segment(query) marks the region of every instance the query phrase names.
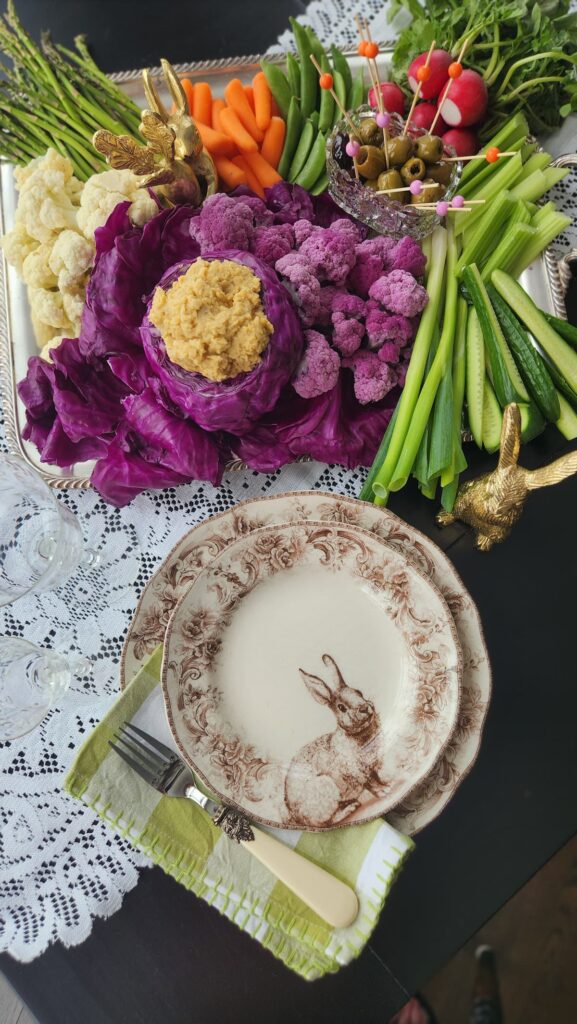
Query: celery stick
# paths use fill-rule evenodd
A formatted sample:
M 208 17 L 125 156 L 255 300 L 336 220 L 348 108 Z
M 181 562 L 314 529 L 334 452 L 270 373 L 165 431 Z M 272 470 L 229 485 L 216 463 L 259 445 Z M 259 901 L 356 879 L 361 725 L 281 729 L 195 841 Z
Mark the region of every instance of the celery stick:
M 516 153 L 514 157 L 504 159 L 489 180 L 474 192 L 470 198 L 484 199 L 488 202 L 494 199 L 505 189 L 511 188 L 522 176 L 523 166 L 520 154 Z M 466 217 L 461 217 L 457 222 L 455 228 L 456 235 L 460 235 L 465 229 L 469 230 L 484 213 L 484 206 L 478 206 Z
M 405 485 L 409 476 L 444 373 L 450 372 L 457 314 L 458 283 L 455 272 L 457 251 L 457 246 L 453 225 L 449 224 L 446 229 L 447 235 L 447 263 L 446 288 L 443 325 L 438 349 L 413 411 L 410 427 L 405 435 L 401 452 L 388 485 L 388 490 L 397 491 Z
M 478 222 L 471 231 L 467 230 L 464 236 L 464 248 L 456 266 L 459 277 L 464 267 L 473 262 L 479 263 L 494 246 L 496 241 L 502 230 L 503 223 L 507 220 L 514 208 L 514 200 L 510 192 L 505 189 L 492 203 L 487 204 L 487 208 Z
M 527 120 L 521 112 L 517 112 L 513 117 L 509 119 L 501 129 L 490 139 L 481 151 L 485 153 L 489 147 L 497 146 L 502 151 L 507 151 L 512 149 L 514 143 L 519 139 L 524 140 L 529 133 L 529 128 Z M 480 168 L 481 161 L 470 161 L 463 172 L 462 182 L 468 181 L 477 175 Z
M 536 151 L 537 145 L 535 142 L 525 142 L 521 144 L 520 150 L 522 158 L 525 164 L 535 151 Z
M 545 170 L 538 170 L 534 171 L 526 178 L 516 184 L 512 189 L 513 197 L 532 201 L 536 201 L 569 173 L 569 168 L 554 168 L 550 167 Z
M 526 175 L 528 176 L 536 170 L 545 170 L 551 163 L 552 158 L 551 155 L 545 152 L 536 152 L 524 164 L 524 170 Z
M 556 212 L 555 203 L 551 200 L 541 206 L 538 206 L 532 216 L 531 222 L 532 226 L 538 228 L 542 222 L 544 220 L 552 213 Z
M 561 213 L 554 213 L 547 219 L 542 221 L 540 225 L 536 230 L 536 234 L 522 251 L 517 259 L 507 271 L 514 277 L 518 277 L 562 231 L 571 224 L 571 219 Z M 507 270 L 504 266 L 502 269 Z
M 528 204 L 523 200 L 517 199 L 505 230 L 508 230 L 516 224 L 529 224 L 531 220 L 531 215 L 528 209 Z
M 533 241 L 537 234 L 538 230 L 525 223 L 519 223 L 512 226 L 507 225 L 506 233 L 485 264 L 481 272 L 482 279 L 485 283 L 489 282 L 493 271 L 499 269 L 510 272 L 510 268 L 515 266 L 528 245 Z
M 429 349 L 438 319 L 439 307 L 443 286 L 447 249 L 448 229 L 437 228 L 432 235 L 432 245 L 427 282 L 427 290 L 429 299 L 422 316 L 415 340 L 405 383 L 398 406 L 398 413 L 387 454 L 373 481 L 373 491 L 376 496 L 375 504 L 383 504 L 388 496 L 390 479 L 399 458 L 407 432 L 411 426 L 413 414 L 422 382 Z M 420 436 L 410 465 L 414 460 L 420 441 Z
M 466 198 L 470 198 L 474 196 L 477 189 L 491 177 L 494 173 L 498 164 L 490 164 L 486 163 L 481 168 L 474 178 L 461 183 L 459 190 Z M 526 148 L 523 142 L 523 138 L 519 140 L 506 148 L 508 152 L 520 152 L 523 163 L 530 157 L 531 153 L 535 147 L 533 146 L 530 152 L 526 152 Z M 472 163 L 476 163 L 481 164 L 481 161 L 472 161 L 466 166 L 470 167 Z

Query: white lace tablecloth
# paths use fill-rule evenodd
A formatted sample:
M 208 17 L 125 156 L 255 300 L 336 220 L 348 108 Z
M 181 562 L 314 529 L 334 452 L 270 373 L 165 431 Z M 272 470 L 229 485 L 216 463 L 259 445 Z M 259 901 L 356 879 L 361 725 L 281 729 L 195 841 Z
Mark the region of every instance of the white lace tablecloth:
M 35 732 L 16 742 L 0 745 L 0 948 L 22 961 L 31 961 L 56 939 L 73 946 L 88 937 L 95 917 L 108 917 L 120 907 L 124 894 L 136 885 L 139 870 L 150 862 L 116 836 L 88 809 L 64 795 L 60 786 L 74 753 L 117 696 L 118 662 L 123 639 L 140 592 L 157 565 L 190 526 L 249 497 L 288 490 L 316 488 L 357 495 L 364 474 L 315 464 L 291 466 L 269 477 L 243 472 L 229 473 L 220 489 L 199 483 L 140 496 L 128 507 L 120 510 L 109 507 L 93 492 L 69 492 L 58 497 L 79 516 L 87 543 L 104 547 L 103 564 L 91 574 L 77 573 L 64 588 L 46 595 L 27 597 L 0 611 L 0 633 L 24 637 L 44 646 L 81 652 L 94 660 L 94 675 L 90 683 L 75 686 Z M 359 11 L 372 17 L 374 38 L 391 38 L 379 0 L 345 3 L 341 0 L 316 0 L 309 6 L 306 19 L 324 40 L 342 46 L 354 43 L 354 14 Z M 556 154 L 577 148 L 574 119 L 551 147 Z M 565 193 L 563 208 L 576 209 L 574 181 L 570 193 Z M 291 41 L 286 33 L 278 42 L 286 47 Z

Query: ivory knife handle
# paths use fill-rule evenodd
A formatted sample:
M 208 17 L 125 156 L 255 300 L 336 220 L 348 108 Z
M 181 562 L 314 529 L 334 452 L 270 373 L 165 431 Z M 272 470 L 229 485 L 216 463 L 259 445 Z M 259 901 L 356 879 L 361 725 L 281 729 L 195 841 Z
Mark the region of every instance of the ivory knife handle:
M 251 823 L 254 839 L 249 841 L 241 841 L 241 845 L 267 868 L 296 895 L 330 925 L 336 928 L 346 927 L 352 924 L 358 915 L 359 907 L 357 895 L 352 888 L 313 862 L 265 832 L 260 830 Z

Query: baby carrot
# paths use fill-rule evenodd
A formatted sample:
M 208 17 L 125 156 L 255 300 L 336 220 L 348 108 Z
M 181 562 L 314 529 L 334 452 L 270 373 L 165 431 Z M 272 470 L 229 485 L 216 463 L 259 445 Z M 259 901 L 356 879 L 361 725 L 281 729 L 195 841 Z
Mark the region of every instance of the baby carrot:
M 282 180 L 277 171 L 264 159 L 260 153 L 246 153 L 245 158 L 246 162 L 264 188 L 269 188 Z
M 246 131 L 249 133 L 258 144 L 263 143 L 264 133 L 259 128 L 240 79 L 232 79 L 227 85 L 225 89 L 225 98 L 229 107 L 233 109 L 237 115 Z
M 220 122 L 223 130 L 243 152 L 256 152 L 258 149 L 257 143 L 253 137 L 246 131 L 237 114 L 231 107 L 225 107 L 220 113 Z
M 266 132 L 271 120 L 271 103 L 272 95 L 265 76 L 263 72 L 258 72 L 253 79 L 254 104 L 256 124 L 261 131 Z
M 205 125 L 210 125 L 212 117 L 212 94 L 210 85 L 205 82 L 196 82 L 194 89 L 194 93 L 193 114 L 194 120 L 200 122 Z
M 211 124 L 213 129 L 222 132 L 222 128 L 220 124 L 220 113 L 226 105 L 223 99 L 218 98 L 213 101 L 212 108 L 212 117 Z
M 237 147 L 231 138 L 227 135 L 219 132 L 198 120 L 196 124 L 204 146 L 211 154 L 216 156 L 233 157 L 237 152 Z
M 273 116 L 265 133 L 265 137 L 261 149 L 261 155 L 273 168 L 277 169 L 283 149 L 286 130 L 286 126 L 285 122 L 281 117 Z
M 244 85 L 244 91 L 247 98 L 250 106 L 254 115 L 255 109 L 255 102 L 253 86 L 251 85 Z
M 194 86 L 190 79 L 185 78 L 181 80 L 181 83 L 186 96 L 188 105 L 189 113 L 192 114 L 193 112 L 194 96 Z
M 248 180 L 245 171 L 226 157 L 216 157 L 214 161 L 220 181 L 229 189 L 231 190 L 241 185 L 248 185 Z
M 232 162 L 245 173 L 248 185 L 263 201 L 265 197 L 264 191 L 258 179 L 248 164 L 245 158 L 246 155 L 233 157 Z

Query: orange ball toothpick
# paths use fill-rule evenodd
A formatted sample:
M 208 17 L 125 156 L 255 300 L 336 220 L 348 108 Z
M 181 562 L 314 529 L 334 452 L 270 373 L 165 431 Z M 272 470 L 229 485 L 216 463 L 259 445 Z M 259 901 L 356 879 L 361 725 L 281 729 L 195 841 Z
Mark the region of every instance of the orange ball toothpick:
M 414 110 L 419 99 L 423 82 L 427 80 L 431 73 L 431 70 L 429 66 L 432 53 L 435 47 L 435 40 L 433 40 L 428 51 L 425 63 L 417 70 L 417 85 L 409 113 L 406 119 L 404 129 L 402 134 L 406 136 L 408 129 Z
M 464 42 L 458 55 L 457 60 L 451 63 L 448 69 L 449 80 L 442 100 L 446 98 L 449 93 L 452 83 L 461 75 L 463 70 L 462 65 L 462 60 L 469 43 L 468 37 Z M 431 135 L 433 134 L 436 124 L 441 114 L 441 102 L 438 107 L 429 131 Z

